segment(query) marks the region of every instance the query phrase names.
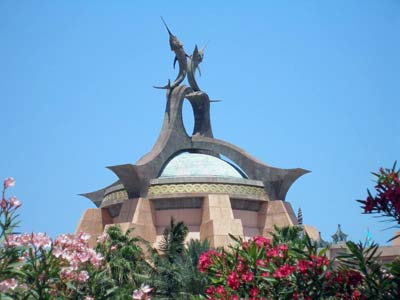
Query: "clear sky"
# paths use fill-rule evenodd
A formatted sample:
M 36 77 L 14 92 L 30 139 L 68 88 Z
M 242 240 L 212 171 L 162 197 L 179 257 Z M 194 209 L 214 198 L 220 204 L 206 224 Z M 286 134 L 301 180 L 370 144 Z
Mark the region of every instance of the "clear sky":
M 339 223 L 352 240 L 364 239 L 368 228 L 375 240 L 383 244 L 392 236 L 393 230 L 381 231 L 392 224 L 362 214 L 355 200 L 365 198 L 367 189 L 373 186 L 371 172 L 382 166 L 391 167 L 394 161 L 400 159 L 400 1 L 254 1 L 250 2 L 236 1 L 165 1 L 140 3 L 133 1 L 23 1 L 4 0 L 0 2 L 0 117 L 1 123 L 0 178 L 12 176 L 18 181 L 12 192 L 23 201 L 21 231 L 47 232 L 52 235 L 74 231 L 84 210 L 95 206 L 90 201 L 77 194 L 94 191 L 111 183 L 117 178 L 106 166 L 135 162 L 152 148 L 161 127 L 165 105 L 164 92 L 151 87 L 165 84 L 168 78 L 175 79 L 177 71 L 172 69 L 173 55 L 169 48 L 167 34 L 160 19 L 162 14 L 175 35 L 183 42 L 187 52 L 191 53 L 196 43 L 200 46 L 209 41 L 202 66 L 202 77 L 198 80 L 200 87 L 214 99 L 223 99 L 220 103 L 212 104 L 211 118 L 215 137 L 237 145 L 268 165 L 284 168 L 299 167 L 313 171 L 295 182 L 286 197 L 296 211 L 301 206 L 305 223 L 316 226 L 328 241 Z M 184 120 L 188 127 L 193 126 L 190 113 L 186 104 Z

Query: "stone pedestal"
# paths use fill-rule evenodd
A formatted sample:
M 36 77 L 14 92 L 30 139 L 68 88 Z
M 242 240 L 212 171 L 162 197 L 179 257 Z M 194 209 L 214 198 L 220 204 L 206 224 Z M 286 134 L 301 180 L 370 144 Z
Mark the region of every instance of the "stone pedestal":
M 205 197 L 203 202 L 202 223 L 200 227 L 200 239 L 203 240 L 207 239 L 212 247 L 226 246 L 232 242 L 228 234 L 231 234 L 235 236 L 243 236 L 243 227 L 240 219 L 234 219 L 229 196 L 226 194 L 210 194 Z

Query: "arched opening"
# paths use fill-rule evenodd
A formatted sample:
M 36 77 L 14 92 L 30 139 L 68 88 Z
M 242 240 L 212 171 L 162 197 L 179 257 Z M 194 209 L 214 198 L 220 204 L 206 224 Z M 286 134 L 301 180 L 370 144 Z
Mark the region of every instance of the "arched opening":
M 193 135 L 194 127 L 194 122 L 195 122 L 193 109 L 191 103 L 189 102 L 190 101 L 186 99 L 183 101 L 182 108 L 182 118 L 183 126 L 188 136 L 192 136 Z

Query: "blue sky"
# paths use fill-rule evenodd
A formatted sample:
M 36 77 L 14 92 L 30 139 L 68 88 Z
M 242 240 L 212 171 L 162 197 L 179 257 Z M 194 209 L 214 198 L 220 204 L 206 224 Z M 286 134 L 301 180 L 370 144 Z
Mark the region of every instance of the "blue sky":
M 212 105 L 211 115 L 214 137 L 236 144 L 268 165 L 285 168 L 301 167 L 313 171 L 297 180 L 286 197 L 295 210 L 302 208 L 305 222 L 318 228 L 328 241 L 339 223 L 352 240 L 364 239 L 368 227 L 375 240 L 382 244 L 391 237 L 393 230 L 381 231 L 390 224 L 362 214 L 355 200 L 365 198 L 367 189 L 373 186 L 371 172 L 382 166 L 391 167 L 395 160 L 400 160 L 400 34 L 400 1 L 279 1 L 225 2 L 203 1 L 199 2 L 69 1 L 0 1 L 0 114 L 1 118 L 0 177 L 13 176 L 18 182 L 12 193 L 23 201 L 21 230 L 46 232 L 52 235 L 74 231 L 84 210 L 93 207 L 92 203 L 77 194 L 96 190 L 117 179 L 105 166 L 133 163 L 150 150 L 156 140 L 162 122 L 165 103 L 164 92 L 151 87 L 165 84 L 168 78 L 174 79 L 177 73 L 172 69 L 173 55 L 169 48 L 167 34 L 160 20 L 161 14 L 190 54 L 195 44 L 202 45 L 209 41 L 202 66 L 202 76 L 197 82 L 212 98 L 224 100 Z M 192 126 L 190 111 L 185 105 L 185 122 L 188 127 Z

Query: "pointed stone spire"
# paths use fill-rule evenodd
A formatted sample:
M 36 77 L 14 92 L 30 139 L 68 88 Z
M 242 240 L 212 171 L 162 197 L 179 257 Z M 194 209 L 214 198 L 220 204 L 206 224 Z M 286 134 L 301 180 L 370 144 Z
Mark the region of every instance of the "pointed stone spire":
M 298 224 L 299 225 L 303 225 L 303 216 L 301 208 L 300 209 L 299 207 L 297 216 Z
M 321 232 L 319 232 L 318 238 L 316 242 L 318 248 L 324 248 L 329 246 L 329 243 L 326 241 L 322 239 Z
M 344 233 L 341 229 L 341 225 L 339 224 L 338 223 L 338 228 L 335 234 L 333 236 L 332 234 L 333 243 L 336 244 L 342 244 L 346 243 L 348 235 Z

